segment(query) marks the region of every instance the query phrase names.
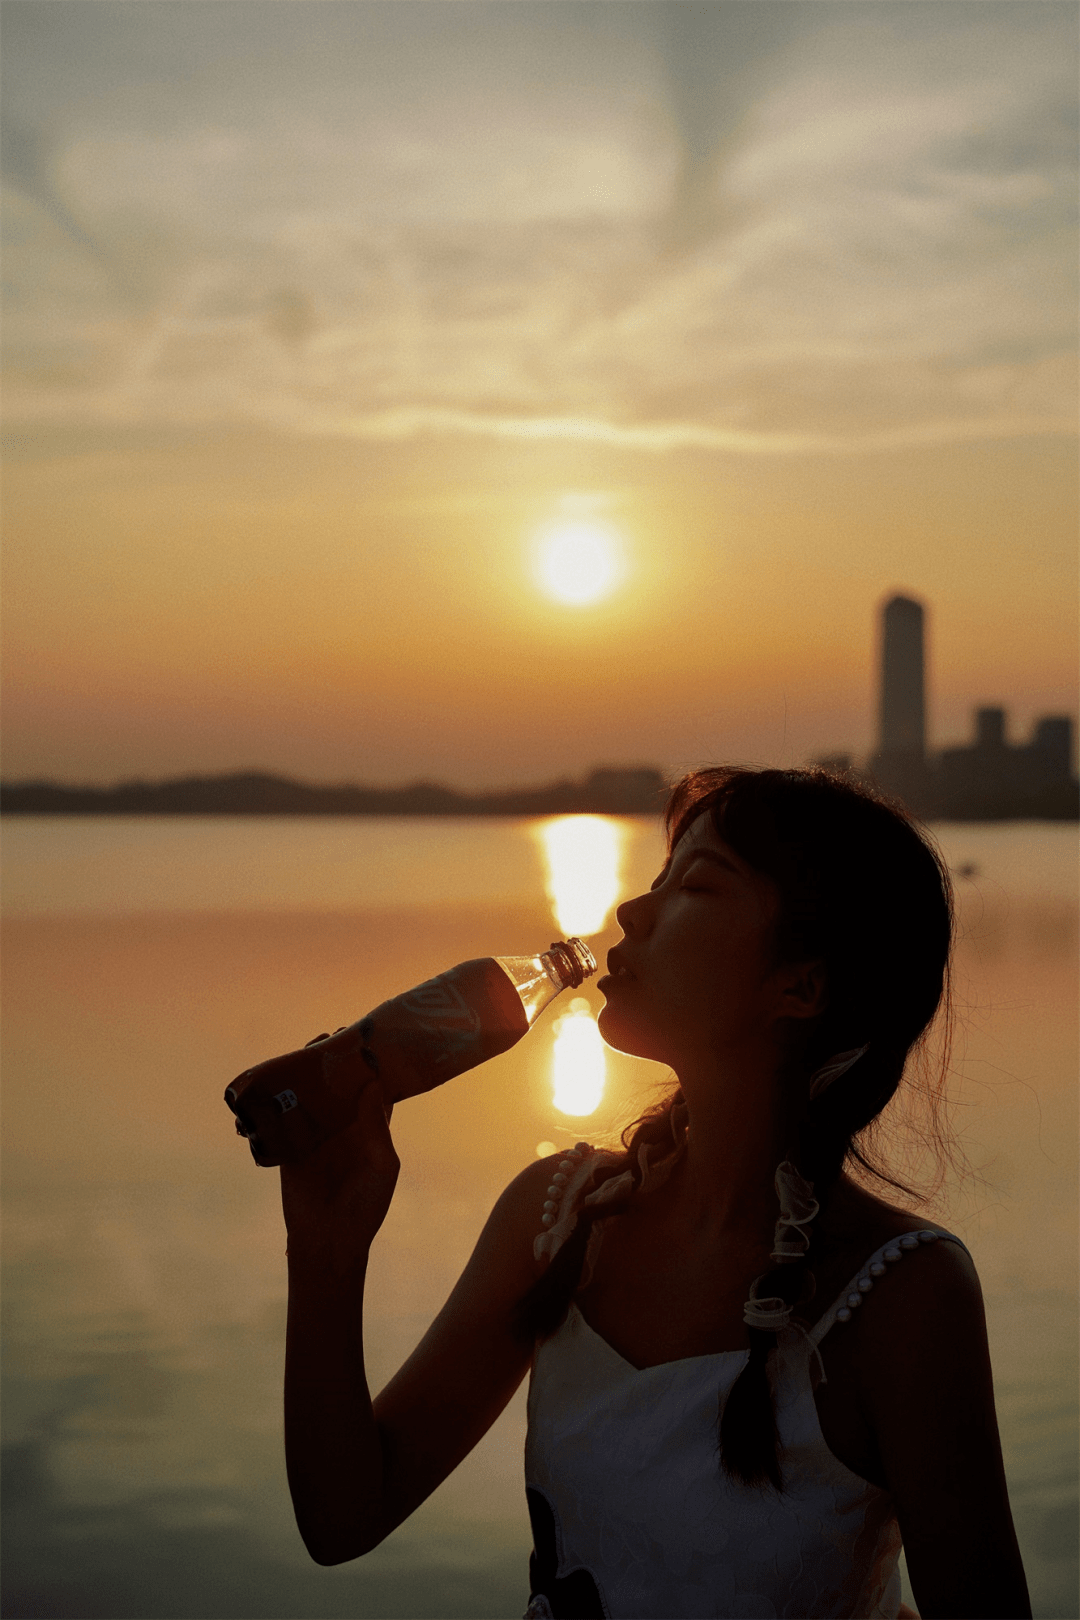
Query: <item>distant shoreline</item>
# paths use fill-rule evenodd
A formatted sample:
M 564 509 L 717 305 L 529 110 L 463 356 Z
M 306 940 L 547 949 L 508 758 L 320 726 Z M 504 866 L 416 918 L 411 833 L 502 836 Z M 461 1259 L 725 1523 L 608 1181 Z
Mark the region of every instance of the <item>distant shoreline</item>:
M 660 815 L 667 795 L 668 781 L 656 767 L 598 768 L 581 780 L 469 795 L 439 784 L 420 782 L 396 788 L 374 788 L 355 784 L 317 785 L 270 773 L 252 772 L 178 778 L 156 782 L 132 781 L 106 787 L 37 781 L 0 783 L 0 816 L 100 816 L 123 817 L 171 816 L 316 817 L 504 817 L 571 814 Z M 1031 795 L 965 795 L 962 800 L 918 807 L 934 820 L 979 822 L 1028 821 L 1069 822 L 1080 820 L 1080 793 L 1073 779 Z
M 660 814 L 667 794 L 667 780 L 653 767 L 597 769 L 582 781 L 563 780 L 543 786 L 469 795 L 439 784 L 420 782 L 397 788 L 374 788 L 355 784 L 317 785 L 267 773 L 252 772 L 172 779 L 159 782 L 134 781 L 107 787 L 71 786 L 45 781 L 0 783 L 0 815 L 216 816 L 422 816 L 459 817 L 561 814 Z

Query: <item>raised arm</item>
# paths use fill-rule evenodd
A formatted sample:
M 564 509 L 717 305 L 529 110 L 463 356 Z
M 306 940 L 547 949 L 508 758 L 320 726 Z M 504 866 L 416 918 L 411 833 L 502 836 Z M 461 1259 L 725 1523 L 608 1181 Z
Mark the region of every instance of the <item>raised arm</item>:
M 539 1161 L 525 1169 L 499 1199 L 452 1294 L 417 1349 L 373 1404 L 368 1390 L 363 1356 L 363 1300 L 368 1251 L 391 1202 L 398 1166 L 378 1085 L 365 1088 L 357 1123 L 296 1165 L 282 1167 L 282 1195 L 288 1233 L 289 1298 L 285 1384 L 285 1427 L 288 1476 L 298 1527 L 311 1556 L 321 1564 L 338 1564 L 368 1552 L 415 1510 L 476 1444 L 505 1407 L 529 1367 L 532 1349 L 510 1330 L 513 1308 L 537 1275 L 531 1251 L 551 1166 Z
M 896 1505 L 914 1595 L 923 1620 L 1025 1620 L 1032 1613 L 1010 1511 L 997 1425 L 983 1305 L 977 1274 L 968 1256 L 954 1244 L 939 1242 L 890 1275 L 888 1286 L 874 1292 L 875 1311 L 867 1311 L 860 1327 L 867 1331 L 860 1347 L 862 1393 L 879 1449 L 883 1471 Z

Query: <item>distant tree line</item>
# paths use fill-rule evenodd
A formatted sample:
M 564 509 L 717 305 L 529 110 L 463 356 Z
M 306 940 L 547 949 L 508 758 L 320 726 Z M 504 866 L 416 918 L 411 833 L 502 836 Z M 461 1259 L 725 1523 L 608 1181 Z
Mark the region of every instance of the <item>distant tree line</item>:
M 379 788 L 347 783 L 321 786 L 270 773 L 244 772 L 153 781 L 134 780 L 110 786 L 73 786 L 44 781 L 0 783 L 0 812 L 7 815 L 402 816 L 520 816 L 576 813 L 658 815 L 668 792 L 667 778 L 655 767 L 597 768 L 584 779 L 471 795 L 436 783 L 419 782 L 396 788 Z M 854 769 L 849 755 L 833 755 L 816 762 L 826 768 L 875 780 L 927 818 L 979 821 L 1006 820 L 1075 820 L 1080 818 L 1080 790 L 1074 777 L 1035 783 L 1028 778 L 960 777 L 955 781 L 917 761 L 897 780 L 883 770 L 860 772 Z
M 10 815 L 162 815 L 507 816 L 570 813 L 623 814 L 659 814 L 667 792 L 666 777 L 654 767 L 598 768 L 583 780 L 563 780 L 543 786 L 469 795 L 435 783 L 420 782 L 397 788 L 375 788 L 354 784 L 318 785 L 270 773 L 244 772 L 212 776 L 191 776 L 155 782 L 136 780 L 109 786 L 69 786 L 46 781 L 0 783 L 0 812 Z

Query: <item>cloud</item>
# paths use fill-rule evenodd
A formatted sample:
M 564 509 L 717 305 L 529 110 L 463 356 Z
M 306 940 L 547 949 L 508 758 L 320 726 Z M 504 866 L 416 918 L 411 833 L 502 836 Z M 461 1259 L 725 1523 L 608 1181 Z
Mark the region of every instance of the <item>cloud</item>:
M 226 83 L 218 58 L 235 56 L 242 27 L 219 12 L 204 35 L 199 7 L 104 12 L 131 44 L 127 77 L 89 55 L 80 79 L 63 26 L 25 46 L 28 85 L 45 84 L 40 62 L 59 59 L 81 94 L 62 111 L 23 90 L 9 201 L 8 412 L 17 418 L 126 423 L 246 422 L 291 432 L 383 437 L 450 432 L 589 439 L 651 449 L 689 443 L 735 450 L 846 449 L 1071 430 L 1074 401 L 1072 29 L 1064 11 L 973 3 L 960 7 L 679 8 L 647 7 L 607 17 L 591 8 L 508 7 L 471 50 L 473 8 L 275 8 L 306 16 L 305 52 L 279 17 L 259 58 Z M 170 78 L 154 40 L 166 24 L 175 68 Z M 339 36 L 346 10 L 368 34 Z

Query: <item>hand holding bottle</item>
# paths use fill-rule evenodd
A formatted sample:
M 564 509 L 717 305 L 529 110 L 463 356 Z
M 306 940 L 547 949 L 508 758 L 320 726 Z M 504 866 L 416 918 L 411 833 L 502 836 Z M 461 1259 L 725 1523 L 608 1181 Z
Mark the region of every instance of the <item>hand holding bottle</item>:
M 354 1120 L 301 1158 L 280 1165 L 282 1206 L 288 1237 L 290 1264 L 314 1265 L 319 1269 L 345 1273 L 357 1258 L 365 1254 L 385 1218 L 394 1193 L 400 1165 L 389 1128 L 392 1105 L 386 1104 L 379 1084 L 373 1078 L 359 1088 Z

